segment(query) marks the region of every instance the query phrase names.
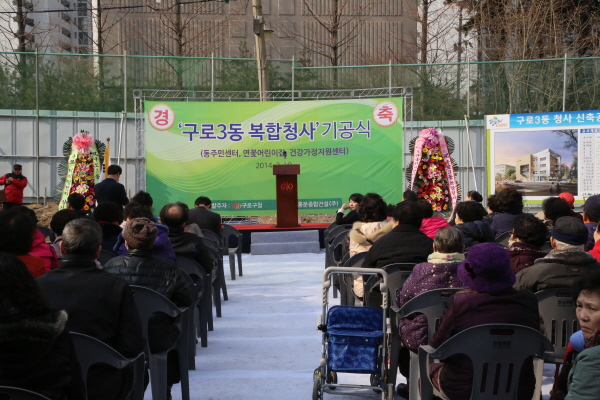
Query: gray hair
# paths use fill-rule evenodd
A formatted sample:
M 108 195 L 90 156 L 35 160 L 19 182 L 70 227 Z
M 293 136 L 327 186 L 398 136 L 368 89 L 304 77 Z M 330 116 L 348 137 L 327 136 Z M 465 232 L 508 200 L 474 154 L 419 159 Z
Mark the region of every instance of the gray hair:
M 64 250 L 67 254 L 77 254 L 93 256 L 101 245 L 103 236 L 101 227 L 97 222 L 87 219 L 80 218 L 71 221 L 67 223 L 63 231 L 63 238 L 62 242 Z
M 572 251 L 585 251 L 585 244 L 577 245 L 570 244 L 563 242 L 560 241 L 555 238 L 554 237 L 556 249 L 558 251 L 565 251 L 563 252 Z
M 438 230 L 434 238 L 434 242 L 433 243 L 439 253 L 462 253 L 464 250 L 464 236 L 463 232 L 456 228 L 452 227 L 443 227 Z

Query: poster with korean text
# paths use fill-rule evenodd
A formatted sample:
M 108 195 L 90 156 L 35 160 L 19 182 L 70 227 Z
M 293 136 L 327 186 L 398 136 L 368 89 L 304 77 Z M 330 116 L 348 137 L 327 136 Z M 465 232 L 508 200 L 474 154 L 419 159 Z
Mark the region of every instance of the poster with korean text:
M 213 205 L 213 210 L 224 215 L 274 215 L 276 210 L 273 165 L 287 163 L 300 164 L 300 174 L 298 178 L 299 214 L 331 213 L 347 202 L 350 193 L 378 192 L 386 201 L 394 204 L 401 200 L 403 176 L 403 140 L 402 99 L 357 99 L 281 102 L 145 102 L 145 136 L 147 171 L 147 189 L 154 198 L 156 209 L 169 202 L 181 201 L 191 206 L 198 196 L 209 196 Z
M 590 195 L 600 193 L 600 115 L 600 111 L 573 111 L 527 114 L 486 115 L 486 124 L 488 143 L 488 179 L 491 194 L 508 187 L 518 188 L 528 203 L 541 203 L 545 198 L 567 192 L 574 195 L 578 204 Z

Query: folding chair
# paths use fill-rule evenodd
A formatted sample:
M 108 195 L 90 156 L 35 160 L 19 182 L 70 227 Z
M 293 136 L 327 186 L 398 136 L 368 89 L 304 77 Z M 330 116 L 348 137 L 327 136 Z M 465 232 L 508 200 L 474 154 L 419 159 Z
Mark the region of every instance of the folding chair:
M 239 277 L 243 276 L 242 271 L 242 243 L 243 235 L 234 227 L 227 224 L 223 224 L 222 227 L 223 238 L 224 242 L 223 253 L 227 252 L 229 258 L 229 262 L 232 280 L 235 280 L 235 261 L 237 256 L 238 269 Z M 237 245 L 235 248 L 232 244 L 232 235 L 237 239 Z
M 133 363 L 134 374 L 132 387 L 127 398 L 133 400 L 142 400 L 144 396 L 144 384 L 145 364 L 144 353 L 140 353 L 136 358 L 127 358 L 122 355 L 111 347 L 101 341 L 90 336 L 74 332 L 70 333 L 73 342 L 77 358 L 79 362 L 86 391 L 86 400 L 87 398 L 87 377 L 89 369 L 94 365 L 99 363 L 106 364 L 118 369 L 122 369 Z
M 464 354 L 471 359 L 474 373 L 470 400 L 514 400 L 517 396 L 521 367 L 527 358 L 532 356 L 538 359 L 534 368 L 536 382 L 541 382 L 543 369 L 543 360 L 545 353 L 553 351 L 552 345 L 546 337 L 535 329 L 523 326 L 511 324 L 489 324 L 472 327 L 459 333 L 449 339 L 436 349 L 428 345 L 419 347 L 419 363 L 421 378 L 421 395 L 423 400 L 432 400 L 434 395 L 441 395 L 432 385 L 429 374 L 429 365 L 436 360 L 442 360 L 456 354 Z M 540 393 L 534 393 L 533 399 L 540 398 Z
M 199 301 L 196 306 L 198 313 L 198 326 L 197 337 L 201 337 L 201 347 L 207 347 L 207 331 L 213 331 L 212 300 L 212 293 L 211 278 L 204 270 L 201 265 L 191 258 L 181 256 L 177 256 L 177 266 L 184 271 L 187 275 L 191 277 L 195 286 L 198 291 Z
M 145 349 L 145 355 L 149 359 L 150 371 L 150 376 L 153 400 L 166 400 L 167 390 L 167 354 L 170 350 L 177 349 L 179 356 L 179 366 L 181 377 L 181 388 L 183 400 L 190 400 L 188 366 L 189 364 L 187 359 L 188 351 L 188 318 L 185 313 L 189 312 L 188 308 L 180 309 L 164 296 L 150 289 L 140 286 L 130 285 L 134 295 L 134 299 L 141 319 L 144 336 L 148 338 L 148 322 L 155 312 L 162 312 L 174 319 L 174 324 L 179 330 L 180 334 L 178 339 L 171 348 L 159 353 L 151 353 L 149 347 L 148 340 Z
M 42 395 L 41 394 L 24 389 L 15 387 L 4 386 L 0 386 L 0 398 L 4 400 L 50 400 L 49 398 Z
M 428 325 L 428 340 L 432 339 L 439 325 L 440 320 L 446 308 L 446 304 L 449 298 L 455 293 L 465 289 L 457 288 L 442 288 L 424 292 L 416 296 L 403 305 L 399 310 L 397 307 L 392 307 L 396 314 L 392 323 L 393 336 L 391 362 L 390 367 L 391 381 L 395 382 L 397 374 L 400 346 L 398 326 L 399 318 L 404 318 L 416 313 L 425 315 Z M 418 384 L 419 378 L 418 355 L 410 351 L 410 367 L 409 388 L 414 388 L 409 390 L 409 400 L 415 400 L 419 399 Z

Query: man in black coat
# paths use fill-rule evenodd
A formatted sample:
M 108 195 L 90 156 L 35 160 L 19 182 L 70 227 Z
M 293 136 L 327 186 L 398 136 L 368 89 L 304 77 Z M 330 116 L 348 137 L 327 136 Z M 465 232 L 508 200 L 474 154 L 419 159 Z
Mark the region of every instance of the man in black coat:
M 53 310 L 65 309 L 69 316 L 66 327 L 69 331 L 86 334 L 104 342 L 126 357 L 135 357 L 143 351 L 145 343 L 142 332 L 141 321 L 130 288 L 122 278 L 98 268 L 96 261 L 101 250 L 102 234 L 100 226 L 95 222 L 85 219 L 76 219 L 66 224 L 60 246 L 63 256 L 62 261 L 58 268 L 47 273 L 38 279 L 40 286 L 45 293 Z M 131 370 L 117 370 L 107 366 L 98 365 L 91 368 L 87 382 L 89 400 L 123 399 L 130 388 L 132 376 Z
M 212 202 L 207 196 L 200 196 L 195 200 L 194 209 L 189 210 L 189 217 L 191 222 L 197 224 L 202 229 L 206 229 L 212 231 L 222 238 L 221 217 L 218 213 L 209 210 L 212 208 Z
M 118 182 L 122 173 L 121 167 L 117 165 L 110 165 L 106 171 L 107 177 L 101 182 L 95 185 L 95 192 L 98 205 L 106 201 L 110 201 L 118 204 L 124 207 L 129 201 L 124 186 Z
M 403 201 L 396 206 L 392 216 L 394 228 L 388 233 L 373 243 L 362 265 L 363 268 L 380 268 L 393 263 L 413 263 L 415 264 L 427 261 L 427 257 L 433 252 L 433 240 L 421 232 L 420 228 L 423 217 L 423 212 L 416 202 Z
M 192 233 L 185 232 L 184 228 L 189 218 L 189 212 L 187 206 L 181 203 L 171 203 L 164 206 L 160 212 L 160 219 L 161 223 L 167 226 L 169 230 L 168 236 L 174 251 L 176 255 L 191 258 L 198 262 L 203 268 L 209 276 L 216 265 L 217 260 L 213 258 L 200 237 Z

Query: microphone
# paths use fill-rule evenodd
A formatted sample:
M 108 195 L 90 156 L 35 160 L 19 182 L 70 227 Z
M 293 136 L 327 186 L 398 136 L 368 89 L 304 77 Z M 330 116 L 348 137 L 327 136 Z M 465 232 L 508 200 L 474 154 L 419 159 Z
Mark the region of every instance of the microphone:
M 287 152 L 284 150 L 282 154 L 283 154 L 284 160 L 284 164 L 285 164 L 287 156 Z

